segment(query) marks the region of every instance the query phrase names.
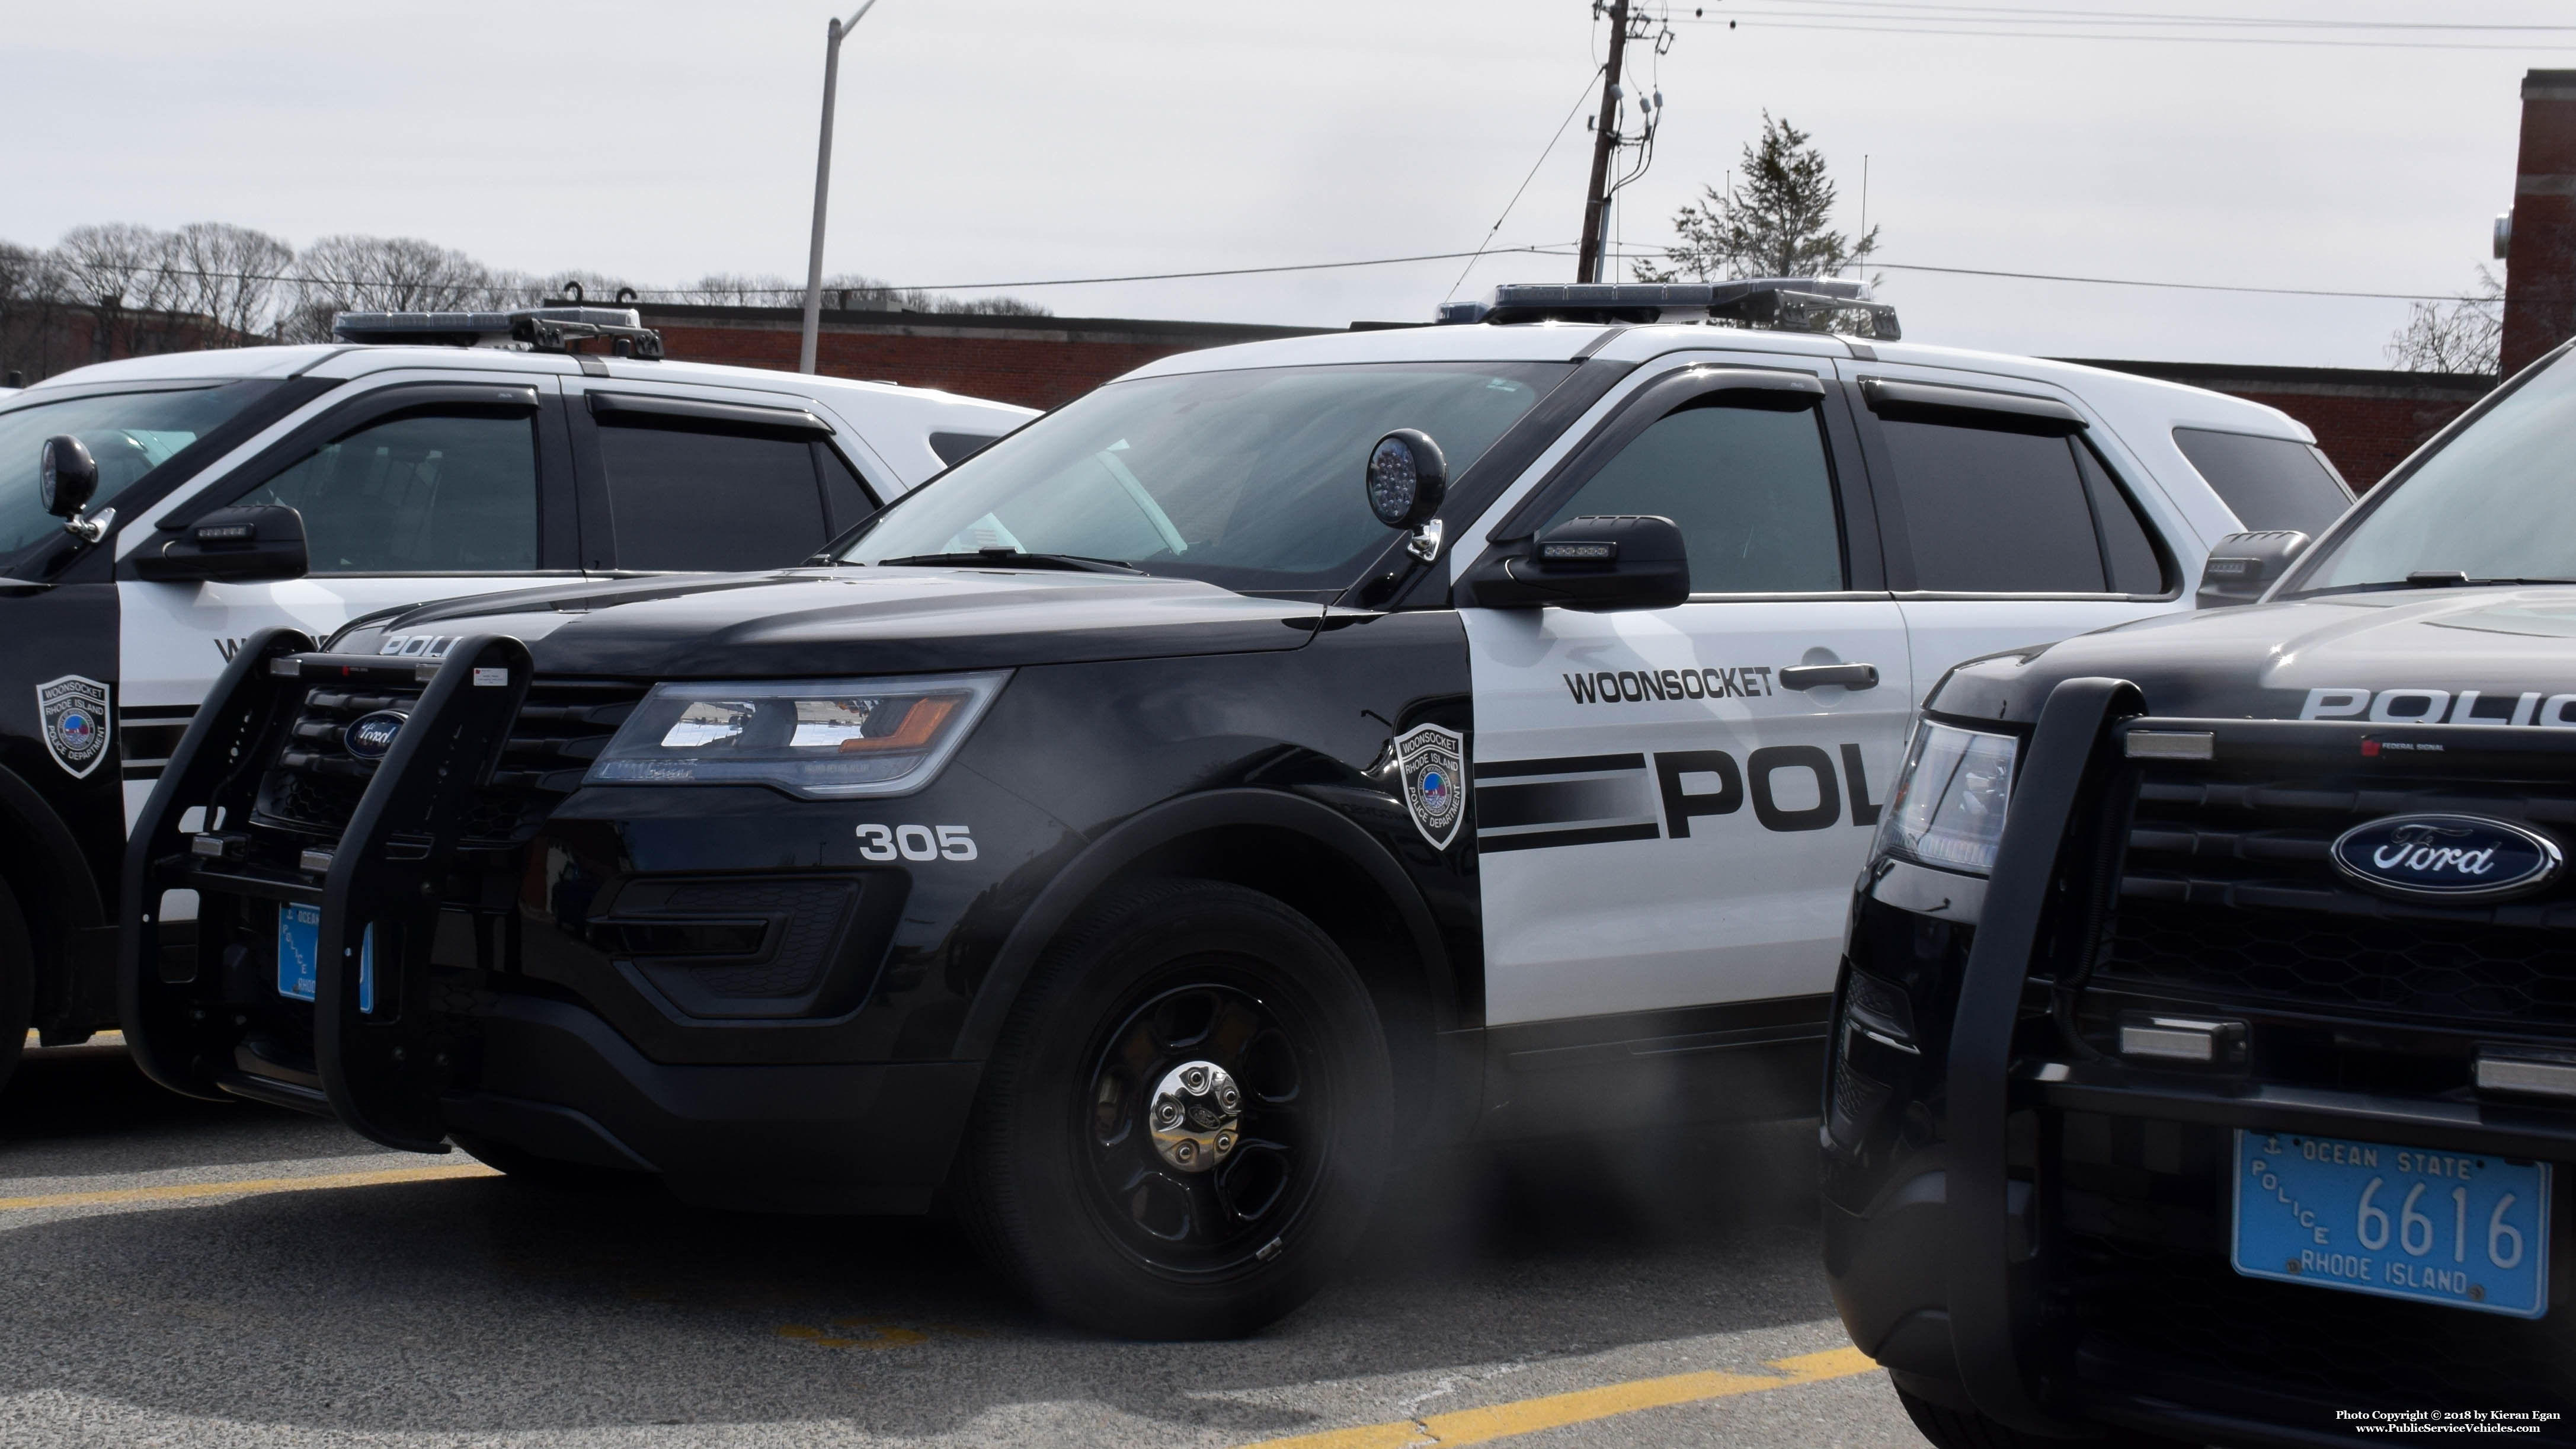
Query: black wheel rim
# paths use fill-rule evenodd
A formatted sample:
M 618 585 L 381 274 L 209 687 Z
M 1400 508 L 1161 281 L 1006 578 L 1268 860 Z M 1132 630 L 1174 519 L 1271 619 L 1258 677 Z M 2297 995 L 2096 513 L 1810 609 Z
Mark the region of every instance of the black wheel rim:
M 1312 1199 L 1322 1171 L 1330 1118 L 1328 1087 L 1294 1016 L 1245 986 L 1205 979 L 1157 990 L 1125 1013 L 1097 1044 L 1076 1124 L 1094 1214 L 1128 1255 L 1161 1274 L 1194 1277 L 1248 1271 L 1269 1256 Z M 1170 1074 L 1200 1062 L 1219 1068 L 1241 1089 L 1232 1147 L 1214 1166 L 1195 1171 L 1178 1167 L 1157 1147 L 1150 1115 L 1157 1086 Z

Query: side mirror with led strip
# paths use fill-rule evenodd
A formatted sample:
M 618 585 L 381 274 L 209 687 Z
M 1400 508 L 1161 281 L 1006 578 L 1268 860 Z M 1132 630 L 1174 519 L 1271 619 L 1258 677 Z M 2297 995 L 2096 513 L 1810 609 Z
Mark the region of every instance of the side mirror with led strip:
M 2251 604 L 2287 572 L 2309 545 L 2310 536 L 2295 529 L 2231 533 L 2217 541 L 2208 557 L 2195 598 L 2195 608 L 2204 609 Z
M 1553 605 L 1594 612 L 1663 608 L 1685 603 L 1691 590 L 1686 544 L 1677 523 L 1661 516 L 1587 515 L 1568 519 L 1538 534 L 1525 549 L 1502 550 L 1478 566 L 1461 585 L 1462 604 L 1491 608 L 1532 608 Z

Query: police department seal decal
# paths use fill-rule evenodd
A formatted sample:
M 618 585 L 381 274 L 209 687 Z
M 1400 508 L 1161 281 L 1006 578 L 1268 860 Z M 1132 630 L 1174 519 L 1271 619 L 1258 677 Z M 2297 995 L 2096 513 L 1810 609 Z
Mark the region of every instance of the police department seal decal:
M 57 762 L 76 779 L 88 776 L 105 756 L 110 737 L 109 686 L 83 676 L 65 676 L 35 686 L 45 743 Z
M 1399 767 L 1402 790 L 1408 812 L 1425 839 L 1437 849 L 1446 850 L 1456 836 L 1463 820 L 1466 798 L 1464 739 L 1458 733 L 1427 723 L 1398 736 L 1393 743 Z

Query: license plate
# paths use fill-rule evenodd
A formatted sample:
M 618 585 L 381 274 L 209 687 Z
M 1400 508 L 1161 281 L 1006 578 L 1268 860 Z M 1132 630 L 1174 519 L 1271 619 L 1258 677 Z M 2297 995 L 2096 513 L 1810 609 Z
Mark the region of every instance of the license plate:
M 279 906 L 277 989 L 281 996 L 309 1002 L 316 1000 L 319 907 L 305 904 L 287 904 Z M 359 1010 L 367 1014 L 373 1011 L 372 924 L 362 934 L 359 985 Z
M 2434 1151 L 2290 1133 L 2235 1133 L 2233 1266 L 2242 1275 L 2535 1319 L 2546 1313 L 2550 1170 L 2546 1164 L 2507 1161 L 2492 1155 Z

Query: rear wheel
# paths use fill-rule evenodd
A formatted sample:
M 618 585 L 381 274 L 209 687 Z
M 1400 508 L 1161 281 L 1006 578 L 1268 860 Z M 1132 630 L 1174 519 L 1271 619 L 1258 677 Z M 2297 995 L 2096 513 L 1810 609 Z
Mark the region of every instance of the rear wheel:
M 1248 1333 L 1297 1307 L 1327 1279 L 1364 1232 L 1387 1164 L 1392 1090 L 1385 1037 L 1370 995 L 1342 950 L 1307 918 L 1272 898 L 1228 884 L 1179 880 L 1141 888 L 1091 913 L 1051 951 L 1023 995 L 990 1062 L 965 1151 L 965 1219 L 989 1258 L 1049 1312 L 1116 1334 L 1155 1338 L 1219 1337 Z
M 21 1057 L 32 1017 L 35 970 L 35 955 L 25 918 L 16 898 L 5 883 L 0 883 L 0 1090 L 5 1088 Z

